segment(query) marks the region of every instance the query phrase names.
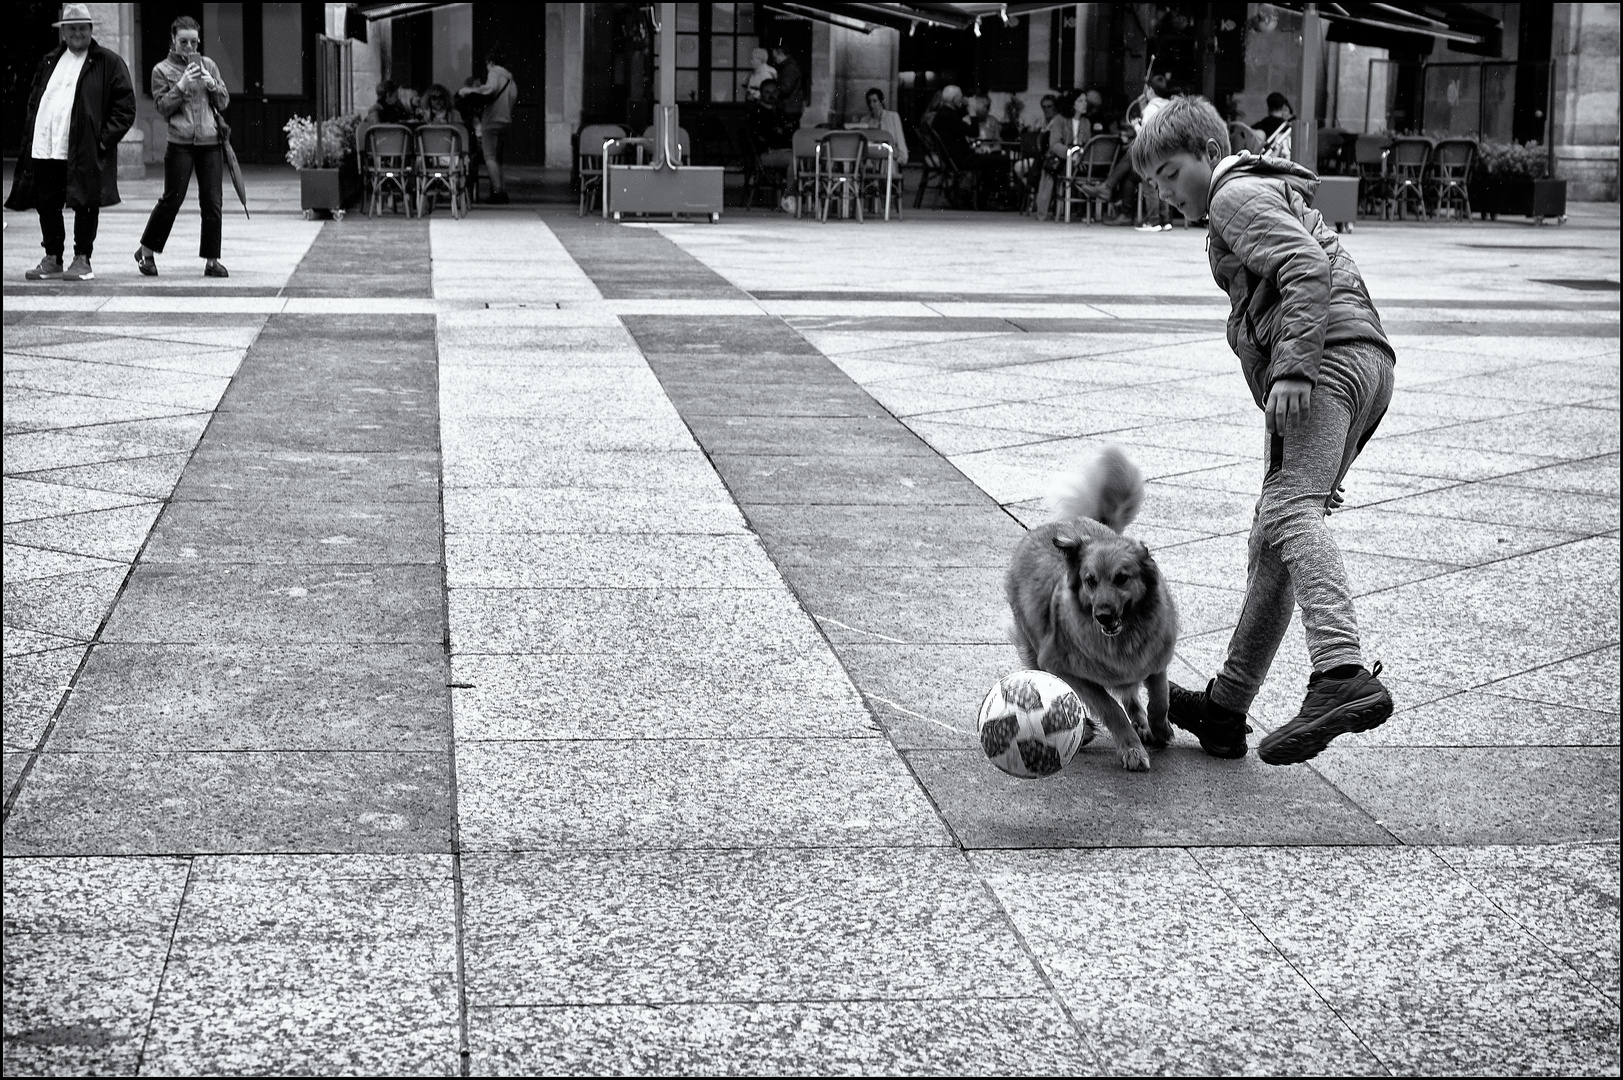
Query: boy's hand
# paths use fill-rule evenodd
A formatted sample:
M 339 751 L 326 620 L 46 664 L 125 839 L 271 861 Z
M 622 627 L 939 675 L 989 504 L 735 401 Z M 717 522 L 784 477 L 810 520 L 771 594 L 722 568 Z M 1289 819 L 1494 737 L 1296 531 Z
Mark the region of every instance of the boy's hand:
M 1293 434 L 1307 419 L 1310 407 L 1312 383 L 1305 379 L 1284 377 L 1275 381 L 1270 388 L 1265 408 L 1268 431 L 1285 437 Z

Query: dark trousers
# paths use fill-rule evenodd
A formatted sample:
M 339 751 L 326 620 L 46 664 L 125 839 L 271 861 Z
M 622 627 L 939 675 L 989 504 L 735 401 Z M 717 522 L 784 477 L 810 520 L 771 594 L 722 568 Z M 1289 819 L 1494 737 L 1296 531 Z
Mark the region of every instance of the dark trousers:
M 155 252 L 163 252 L 178 213 L 185 200 L 193 172 L 197 175 L 202 226 L 199 256 L 206 259 L 218 259 L 221 253 L 222 233 L 222 193 L 223 157 L 220 145 L 186 145 L 170 143 L 165 155 L 165 190 L 149 218 L 140 243 Z
M 35 173 L 36 206 L 43 236 L 42 245 L 48 255 L 58 259 L 63 257 L 66 239 L 63 211 L 66 199 L 67 161 L 39 160 L 33 162 Z M 87 259 L 91 257 L 99 225 L 99 207 L 75 210 L 74 253 Z

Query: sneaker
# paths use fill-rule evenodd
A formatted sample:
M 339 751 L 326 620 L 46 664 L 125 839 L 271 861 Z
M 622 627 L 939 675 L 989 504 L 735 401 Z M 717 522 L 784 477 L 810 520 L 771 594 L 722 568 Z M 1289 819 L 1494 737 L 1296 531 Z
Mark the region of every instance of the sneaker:
M 138 248 L 134 253 L 134 257 L 140 272 L 143 276 L 157 276 L 158 272 L 155 261 L 152 255 L 143 253 L 142 249 Z
M 1246 722 L 1245 715 L 1213 704 L 1210 700 L 1211 682 L 1205 690 L 1197 693 L 1183 688 L 1174 683 L 1169 685 L 1169 720 L 1175 725 L 1195 735 L 1206 753 L 1219 758 L 1234 759 L 1245 757 L 1247 750 L 1246 735 L 1253 730 Z
M 221 278 L 228 278 L 229 274 L 226 268 L 217 260 L 212 259 L 207 261 L 203 273 L 204 277 Z
M 62 258 L 46 255 L 40 262 L 37 267 L 26 271 L 25 276 L 26 280 L 44 280 L 61 278 L 63 271 Z
M 1304 762 L 1319 754 L 1338 735 L 1369 730 L 1385 722 L 1394 712 L 1394 704 L 1389 692 L 1378 680 L 1383 665 L 1377 661 L 1372 672 L 1362 668 L 1347 678 L 1333 678 L 1316 671 L 1310 678 L 1307 695 L 1297 716 L 1265 737 L 1259 745 L 1258 756 L 1269 765 L 1283 765 Z
M 1152 223 L 1147 222 L 1136 226 L 1135 231 L 1143 233 L 1153 233 L 1161 231 L 1160 226 Z
M 77 254 L 66 270 L 62 272 L 61 276 L 64 281 L 84 281 L 93 280 L 95 276 L 88 257 Z

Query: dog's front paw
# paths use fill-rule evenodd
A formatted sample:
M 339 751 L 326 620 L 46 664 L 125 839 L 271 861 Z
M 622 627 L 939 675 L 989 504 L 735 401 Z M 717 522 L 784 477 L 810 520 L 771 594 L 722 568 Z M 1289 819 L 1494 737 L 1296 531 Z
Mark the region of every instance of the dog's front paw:
M 1084 719 L 1082 734 L 1077 747 L 1087 746 L 1098 735 L 1098 728 L 1091 716 Z
M 1156 748 L 1163 748 L 1171 743 L 1173 736 L 1173 728 L 1164 714 L 1158 717 L 1152 715 L 1149 719 L 1149 733 L 1143 738 L 1145 743 Z
M 1141 747 L 1118 747 L 1118 752 L 1124 768 L 1130 771 L 1150 771 L 1150 760 L 1146 751 Z

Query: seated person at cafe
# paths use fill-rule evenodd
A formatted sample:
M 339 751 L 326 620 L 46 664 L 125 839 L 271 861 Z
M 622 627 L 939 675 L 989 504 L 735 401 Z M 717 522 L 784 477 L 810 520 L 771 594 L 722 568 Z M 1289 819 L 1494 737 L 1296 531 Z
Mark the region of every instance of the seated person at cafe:
M 1051 204 L 1056 178 L 1065 176 L 1066 156 L 1070 147 L 1083 144 L 1087 138 L 1085 121 L 1076 115 L 1079 94 L 1069 90 L 1058 99 L 1053 117 L 1046 129 L 1046 148 L 1044 153 L 1042 174 L 1039 182 L 1035 211 L 1039 219 L 1052 218 Z
M 761 165 L 770 168 L 789 168 L 792 164 L 792 146 L 794 133 L 799 125 L 785 115 L 779 107 L 778 84 L 775 79 L 767 79 L 760 84 L 758 98 L 747 103 L 745 128 L 758 152 Z
M 950 84 L 942 89 L 941 104 L 930 124 L 931 129 L 937 136 L 948 159 L 961 171 L 977 176 L 976 203 L 981 204 L 988 193 L 997 194 L 1003 191 L 1009 173 L 1009 160 L 999 149 L 993 148 L 990 152 L 980 153 L 971 146 L 968 135 L 968 123 L 963 92 L 958 86 Z
M 876 128 L 884 133 L 885 138 L 894 148 L 895 163 L 898 167 L 907 165 L 909 152 L 899 113 L 885 108 L 884 93 L 878 88 L 870 88 L 864 96 L 869 115 L 858 126 L 871 129 Z
M 413 121 L 415 117 L 411 109 L 400 100 L 398 84 L 391 80 L 386 80 L 376 85 L 376 101 L 368 111 L 366 119 L 370 123 L 403 124 Z
M 454 105 L 449 89 L 438 83 L 432 85 L 422 98 L 417 115 L 420 122 L 430 124 L 462 124 L 463 120 Z

